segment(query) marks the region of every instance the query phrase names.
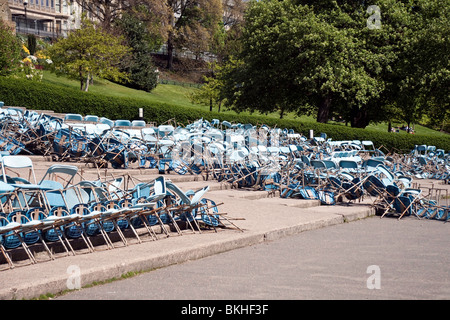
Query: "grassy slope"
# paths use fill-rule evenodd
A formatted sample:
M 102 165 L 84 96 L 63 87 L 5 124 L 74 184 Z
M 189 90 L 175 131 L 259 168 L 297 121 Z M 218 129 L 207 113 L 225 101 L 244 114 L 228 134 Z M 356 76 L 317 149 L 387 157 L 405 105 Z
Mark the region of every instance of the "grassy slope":
M 97 79 L 89 88 L 90 92 L 106 95 L 114 96 L 139 98 L 153 102 L 165 103 L 178 106 L 206 110 L 210 107 L 191 103 L 187 96 L 198 89 L 194 87 L 186 87 L 168 84 L 160 84 L 150 93 L 140 90 L 131 89 L 111 82 L 103 79 Z M 68 79 L 63 77 L 59 77 L 45 70 L 43 82 L 46 82 L 79 89 L 79 84 L 77 81 Z M 415 125 L 415 130 L 417 134 L 422 134 L 440 136 L 445 134 L 419 125 Z M 372 131 L 387 132 L 387 123 L 380 124 L 371 124 L 365 129 Z M 313 118 L 305 116 L 296 118 L 303 122 L 316 122 Z M 279 113 L 273 113 L 266 116 L 279 118 Z M 284 118 L 289 119 L 295 119 L 294 115 L 289 114 Z M 408 134 L 404 131 L 400 130 L 399 135 Z M 232 114 L 235 112 L 229 111 L 223 112 Z M 401 126 L 401 124 L 393 124 L 393 126 Z

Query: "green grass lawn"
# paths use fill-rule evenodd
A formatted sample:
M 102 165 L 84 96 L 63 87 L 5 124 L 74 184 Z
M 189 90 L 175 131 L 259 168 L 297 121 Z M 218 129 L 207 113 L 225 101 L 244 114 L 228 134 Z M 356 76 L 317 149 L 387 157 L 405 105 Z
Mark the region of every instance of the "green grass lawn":
M 185 107 L 202 107 L 193 104 L 188 100 L 188 95 L 197 89 L 193 87 L 186 87 L 168 84 L 159 84 L 153 91 L 149 93 L 142 90 L 138 90 L 119 85 L 110 81 L 102 79 L 95 79 L 94 84 L 89 86 L 89 92 L 110 96 L 125 97 L 129 97 L 146 100 L 153 102 L 165 103 Z M 59 77 L 48 71 L 44 71 L 43 82 L 79 89 L 80 87 L 80 82 L 73 80 L 63 77 Z
M 169 84 L 158 84 L 156 88 L 149 93 L 142 90 L 137 90 L 120 85 L 104 79 L 94 79 L 94 84 L 89 86 L 89 92 L 105 95 L 121 97 L 130 97 L 145 100 L 149 102 L 164 103 L 177 106 L 193 108 L 204 110 L 209 110 L 209 106 L 191 103 L 188 96 L 199 89 L 195 87 L 184 86 Z M 64 86 L 76 89 L 80 89 L 80 83 L 77 81 L 63 77 L 59 77 L 49 71 L 44 71 L 43 82 Z M 276 113 L 272 113 L 267 116 L 278 118 L 280 114 Z M 221 112 L 235 114 L 235 112 L 221 109 Z M 217 107 L 215 107 L 213 111 L 217 111 Z M 245 112 L 242 114 L 250 114 Z
M 150 104 L 151 102 L 164 103 L 182 107 L 209 110 L 209 106 L 191 103 L 188 96 L 199 89 L 192 87 L 169 84 L 158 84 L 156 88 L 149 93 L 144 91 L 128 88 L 104 79 L 95 79 L 94 84 L 89 87 L 89 91 L 95 93 L 105 95 L 121 97 L 129 97 L 147 100 Z M 73 80 L 63 77 L 59 77 L 48 71 L 44 71 L 43 82 L 79 89 L 80 85 L 78 81 Z M 448 134 L 433 130 L 419 125 L 414 125 L 415 133 L 421 135 L 448 136 Z M 366 130 L 381 132 L 387 132 L 388 123 L 381 123 L 379 124 L 372 124 L 367 127 Z M 315 122 L 315 118 L 306 116 L 297 117 L 292 113 L 286 114 L 285 119 L 296 119 L 302 122 Z M 279 113 L 275 112 L 265 116 L 279 118 Z M 221 110 L 225 113 L 235 114 L 234 111 Z M 399 135 L 408 134 L 406 131 L 400 130 Z M 393 127 L 402 126 L 402 124 L 393 123 Z M 346 125 L 342 123 L 329 122 L 338 125 Z M 216 107 L 213 111 L 217 111 Z M 250 114 L 246 112 L 242 114 Z M 259 113 L 254 114 L 259 116 Z

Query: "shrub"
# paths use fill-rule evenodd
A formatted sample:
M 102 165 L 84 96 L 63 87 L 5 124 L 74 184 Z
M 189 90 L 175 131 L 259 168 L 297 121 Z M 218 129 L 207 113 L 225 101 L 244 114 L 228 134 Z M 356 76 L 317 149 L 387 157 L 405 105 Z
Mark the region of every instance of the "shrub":
M 36 52 L 36 48 L 37 44 L 35 35 L 33 34 L 29 34 L 27 37 L 27 42 L 30 55 L 34 55 Z
M 17 72 L 20 65 L 21 56 L 20 55 L 21 50 L 21 46 L 19 41 L 17 37 L 13 34 L 10 28 L 0 18 L 0 76 L 7 76 L 13 74 Z

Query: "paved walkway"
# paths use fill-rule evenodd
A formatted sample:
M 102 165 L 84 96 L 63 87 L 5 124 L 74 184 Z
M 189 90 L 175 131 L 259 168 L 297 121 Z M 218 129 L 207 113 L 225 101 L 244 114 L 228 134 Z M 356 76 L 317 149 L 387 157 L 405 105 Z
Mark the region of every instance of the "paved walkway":
M 66 256 L 58 255 L 57 259 L 50 261 L 43 261 L 33 265 L 25 265 L 0 272 L 0 299 L 31 299 L 47 294 L 55 294 L 71 288 L 74 284 L 84 286 L 97 282 L 117 278 L 128 273 L 146 271 L 208 256 L 219 253 L 300 233 L 306 231 L 366 218 L 375 214 L 369 198 L 362 202 L 349 205 L 321 206 L 317 201 L 294 199 L 282 199 L 263 191 L 232 189 L 215 181 L 202 181 L 200 176 L 183 176 L 172 174 L 165 176 L 179 186 L 184 191 L 210 185 L 210 191 L 204 196 L 224 205 L 219 206 L 219 212 L 223 213 L 243 231 L 235 228 L 203 231 L 194 233 L 188 229 L 183 230 L 182 236 L 173 231 L 169 237 L 162 237 L 158 240 L 138 244 L 131 236 L 129 245 L 125 246 L 119 241 L 115 242 L 116 249 L 86 253 L 81 249 L 76 256 Z M 133 177 L 147 181 L 158 176 L 156 171 L 139 171 L 127 170 Z M 36 168 L 38 177 L 47 166 L 35 159 L 37 163 Z M 93 175 L 102 174 L 92 169 L 86 169 L 84 173 Z M 48 260 L 47 254 L 40 254 L 39 259 Z M 125 170 L 118 170 L 115 174 L 123 174 Z M 79 282 L 73 282 L 76 275 Z M 95 248 L 102 249 L 101 245 Z

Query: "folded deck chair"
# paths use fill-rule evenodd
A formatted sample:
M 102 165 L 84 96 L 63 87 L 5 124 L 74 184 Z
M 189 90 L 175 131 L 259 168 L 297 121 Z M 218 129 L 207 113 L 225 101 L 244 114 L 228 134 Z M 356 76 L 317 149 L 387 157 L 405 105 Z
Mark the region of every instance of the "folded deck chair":
M 186 221 L 191 227 L 194 232 L 191 222 L 193 221 L 200 232 L 201 232 L 199 227 L 196 221 L 195 217 L 197 210 L 200 206 L 204 206 L 204 204 L 200 202 L 201 199 L 204 195 L 209 189 L 209 186 L 200 189 L 193 193 L 192 199 L 188 194 L 184 193 L 181 189 L 170 181 L 167 181 L 166 185 L 168 190 L 178 197 L 178 201 L 174 207 L 170 209 L 174 214 L 178 216 L 182 221 Z

